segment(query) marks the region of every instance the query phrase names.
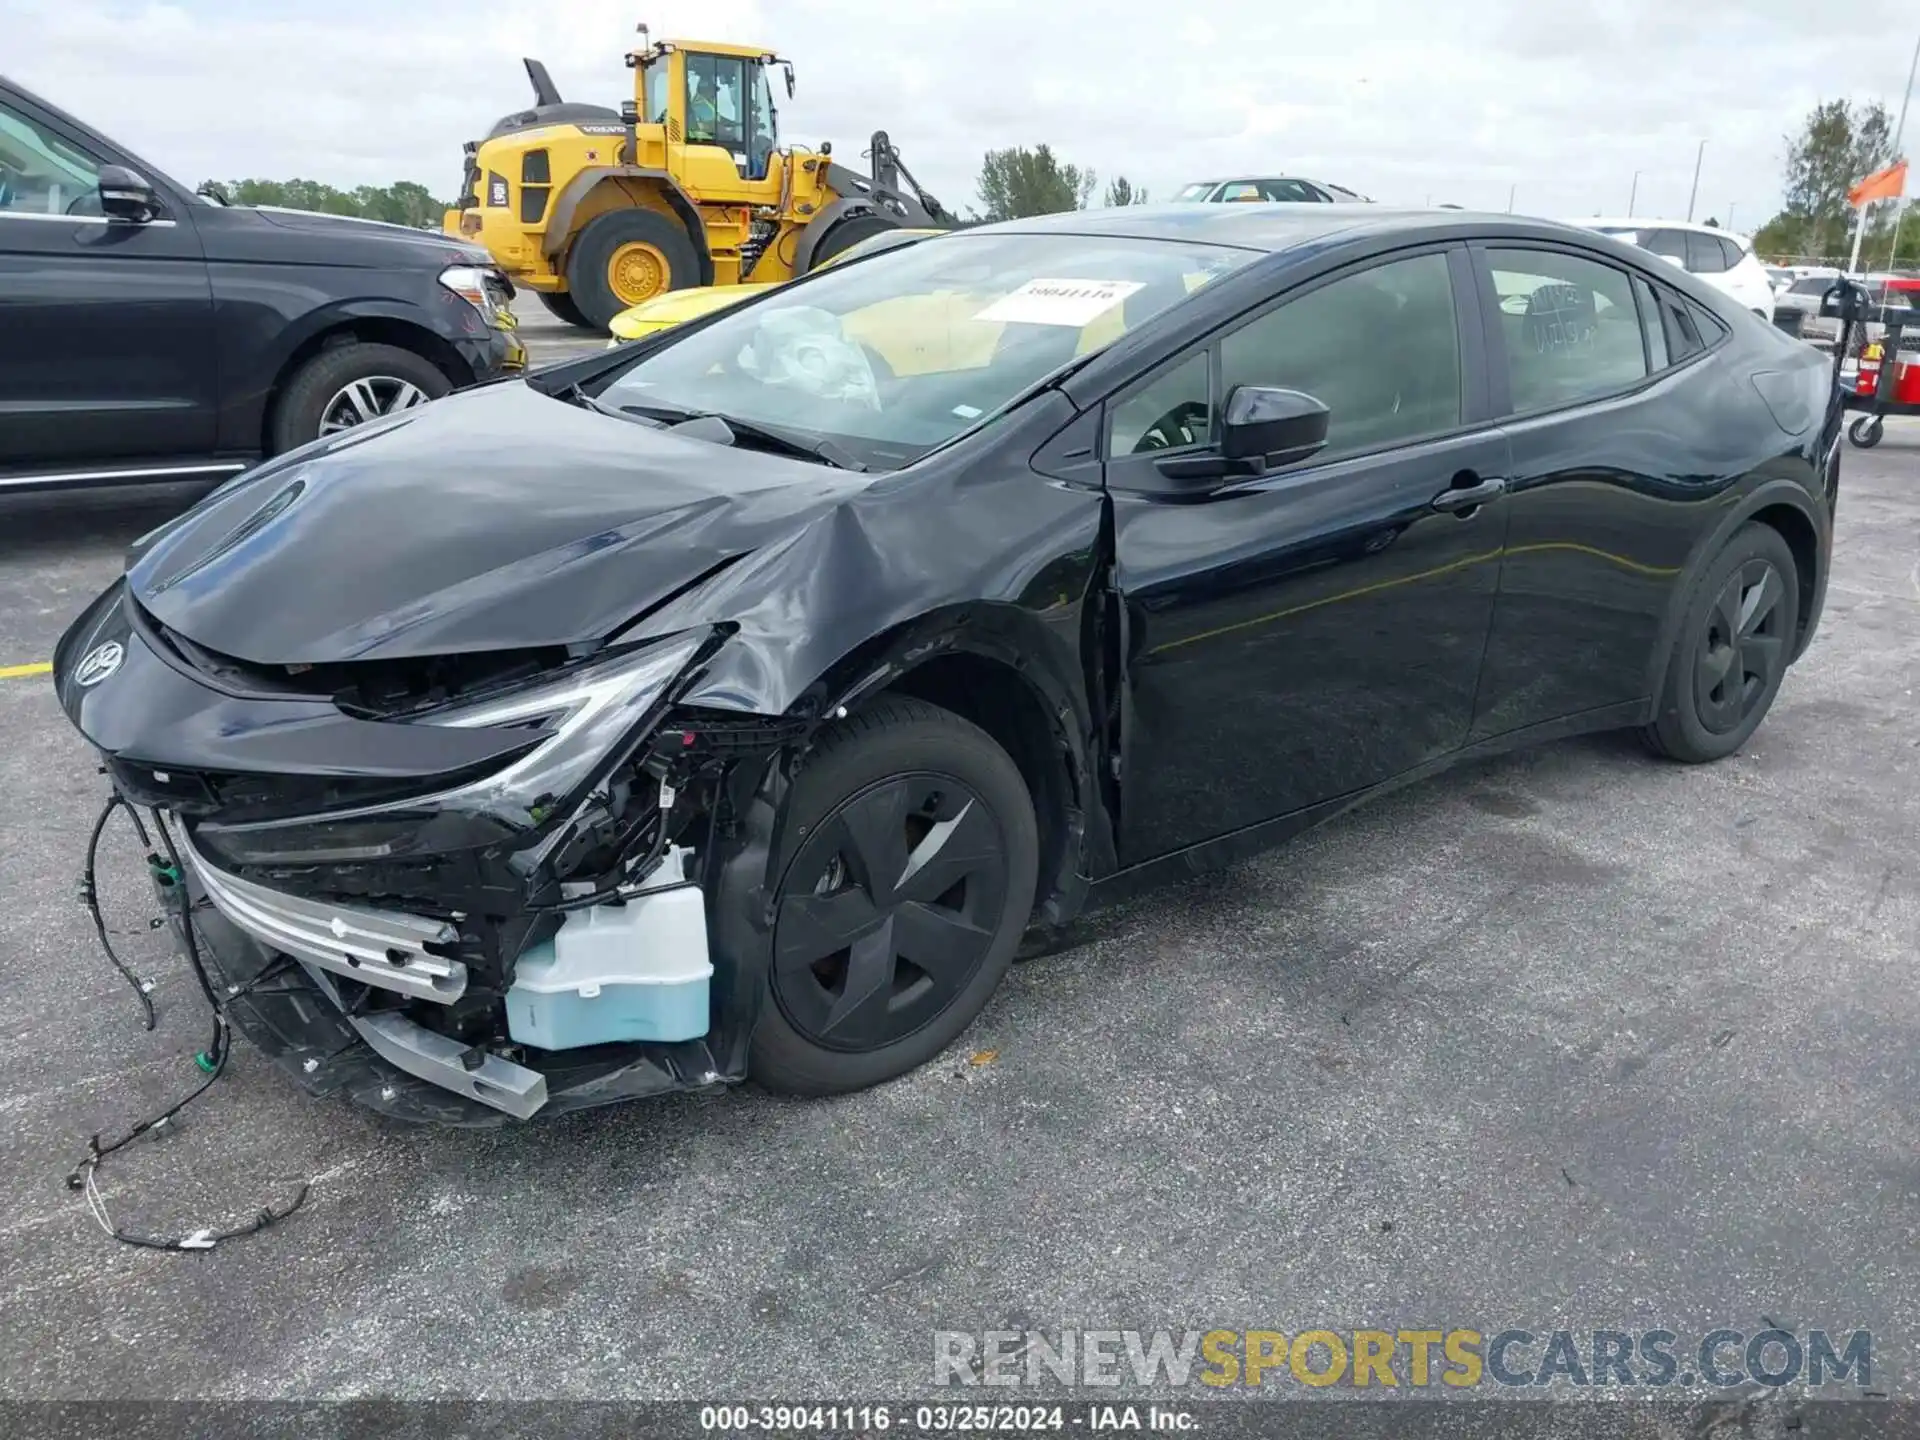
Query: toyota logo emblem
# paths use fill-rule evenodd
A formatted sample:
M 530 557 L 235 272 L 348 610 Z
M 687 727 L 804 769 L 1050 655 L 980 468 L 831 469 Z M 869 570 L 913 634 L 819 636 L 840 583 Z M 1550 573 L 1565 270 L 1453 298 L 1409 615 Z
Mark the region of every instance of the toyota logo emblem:
M 119 642 L 107 642 L 96 647 L 85 655 L 74 672 L 75 682 L 82 687 L 91 687 L 110 677 L 120 666 L 124 658 L 124 648 Z

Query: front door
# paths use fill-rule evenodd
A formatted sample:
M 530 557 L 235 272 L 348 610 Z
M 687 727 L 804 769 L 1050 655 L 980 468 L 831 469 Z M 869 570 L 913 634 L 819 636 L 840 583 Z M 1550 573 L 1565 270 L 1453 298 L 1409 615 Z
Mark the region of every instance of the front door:
M 1114 506 L 1117 577 L 1127 613 L 1126 708 L 1123 712 L 1121 862 L 1133 864 L 1366 788 L 1456 749 L 1467 736 L 1494 603 L 1506 522 L 1507 438 L 1487 416 L 1476 316 L 1465 252 L 1456 246 L 1376 262 L 1321 282 L 1174 360 L 1108 405 L 1107 478 Z M 1313 394 L 1331 409 L 1328 446 L 1314 459 L 1197 501 L 1169 492 L 1155 465 L 1168 454 L 1209 444 L 1223 399 L 1237 385 L 1283 386 Z
M 102 158 L 43 114 L 0 93 L 0 336 L 0 475 L 174 457 L 202 458 L 214 448 L 217 399 L 212 302 L 208 272 L 190 216 L 168 213 L 142 224 L 107 219 L 98 204 L 97 175 Z

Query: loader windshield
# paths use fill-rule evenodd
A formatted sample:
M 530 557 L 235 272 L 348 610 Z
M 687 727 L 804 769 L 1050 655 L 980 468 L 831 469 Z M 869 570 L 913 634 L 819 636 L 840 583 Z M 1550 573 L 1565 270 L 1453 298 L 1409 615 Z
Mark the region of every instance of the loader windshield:
M 1049 375 L 1108 345 L 1201 286 L 1254 258 L 1252 251 L 1186 242 L 1115 237 L 959 232 L 828 269 L 739 306 L 636 361 L 596 395 L 599 408 L 695 411 L 829 439 L 871 468 L 895 468 L 985 421 Z

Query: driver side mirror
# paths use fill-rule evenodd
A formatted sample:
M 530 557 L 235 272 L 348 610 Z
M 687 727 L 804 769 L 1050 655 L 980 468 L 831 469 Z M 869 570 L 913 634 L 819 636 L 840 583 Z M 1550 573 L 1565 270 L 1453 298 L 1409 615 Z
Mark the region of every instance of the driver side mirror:
M 1329 407 L 1312 395 L 1285 388 L 1243 385 L 1235 387 L 1227 398 L 1218 445 L 1207 453 L 1169 457 L 1157 463 L 1159 471 L 1172 480 L 1224 482 L 1234 478 L 1255 477 L 1308 458 L 1326 446 L 1330 419 Z
M 114 219 L 139 224 L 149 223 L 159 214 L 161 207 L 158 193 L 145 177 L 123 166 L 108 164 L 100 166 L 97 183 L 101 207 L 105 214 Z
M 1265 469 L 1289 465 L 1316 453 L 1326 445 L 1331 414 L 1326 405 L 1312 395 L 1291 389 L 1257 386 L 1237 386 L 1229 395 L 1223 420 L 1221 453 L 1228 461 L 1259 461 Z

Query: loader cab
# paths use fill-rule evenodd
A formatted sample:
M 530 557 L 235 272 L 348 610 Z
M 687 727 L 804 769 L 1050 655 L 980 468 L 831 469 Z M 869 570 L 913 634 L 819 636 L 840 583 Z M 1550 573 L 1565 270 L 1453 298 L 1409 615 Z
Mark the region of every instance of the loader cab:
M 632 57 L 638 74 L 637 97 L 644 121 L 664 126 L 669 142 L 681 141 L 688 147 L 711 147 L 724 155 L 739 179 L 754 183 L 768 181 L 779 142 L 778 113 L 770 72 L 777 67 L 783 71 L 788 95 L 792 93 L 792 66 L 770 53 L 747 47 L 663 41 Z

